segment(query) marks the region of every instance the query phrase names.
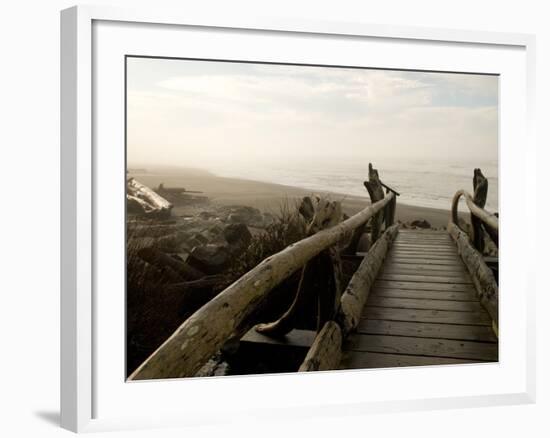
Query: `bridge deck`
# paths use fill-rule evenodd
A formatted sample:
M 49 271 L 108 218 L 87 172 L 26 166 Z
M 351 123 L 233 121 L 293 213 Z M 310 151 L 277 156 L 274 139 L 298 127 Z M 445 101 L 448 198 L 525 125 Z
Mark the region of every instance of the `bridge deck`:
M 386 259 L 367 301 L 357 332 L 350 335 L 344 344 L 341 368 L 369 368 L 498 361 L 498 343 L 492 329 L 490 317 L 479 302 L 471 278 L 458 254 L 454 243 L 446 232 L 432 231 L 400 230 Z

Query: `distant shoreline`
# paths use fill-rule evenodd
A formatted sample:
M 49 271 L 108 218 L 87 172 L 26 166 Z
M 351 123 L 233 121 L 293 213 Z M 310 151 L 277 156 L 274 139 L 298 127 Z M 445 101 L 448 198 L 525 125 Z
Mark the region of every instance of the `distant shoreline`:
M 313 194 L 328 195 L 331 199 L 341 201 L 343 210 L 346 214 L 351 216 L 370 204 L 368 197 L 364 197 L 335 192 L 308 189 L 280 184 L 235 178 L 222 177 L 205 170 L 188 168 L 155 167 L 143 173 L 130 173 L 131 176 L 135 176 L 139 181 L 153 188 L 162 183 L 168 187 L 183 187 L 187 189 L 200 191 L 209 198 L 211 203 L 219 205 L 247 205 L 264 211 L 275 212 L 285 203 L 291 202 Z M 398 197 L 396 215 L 396 219 L 405 222 L 420 219 L 425 219 L 435 228 L 445 228 L 449 220 L 451 200 L 449 198 L 449 210 L 411 205 L 399 202 Z M 176 207 L 174 214 L 185 214 L 184 207 Z M 130 170 L 138 166 L 129 166 Z M 139 166 L 140 171 L 145 166 Z

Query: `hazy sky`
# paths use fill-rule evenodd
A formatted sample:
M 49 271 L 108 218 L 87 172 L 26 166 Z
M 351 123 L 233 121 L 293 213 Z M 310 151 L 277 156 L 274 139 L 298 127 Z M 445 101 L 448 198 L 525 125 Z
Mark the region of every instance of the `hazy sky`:
M 217 166 L 231 160 L 246 162 L 264 162 L 273 158 L 326 160 L 338 158 L 373 160 L 383 157 L 417 157 L 437 160 L 449 158 L 473 160 L 497 160 L 498 137 L 498 79 L 494 76 L 271 65 L 175 60 L 129 58 L 127 74 L 128 92 L 128 161 L 130 165 L 165 164 L 202 167 Z

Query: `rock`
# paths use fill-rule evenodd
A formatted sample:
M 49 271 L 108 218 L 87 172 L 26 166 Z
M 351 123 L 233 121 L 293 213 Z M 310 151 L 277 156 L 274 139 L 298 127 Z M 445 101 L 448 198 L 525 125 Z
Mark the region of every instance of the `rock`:
M 427 229 L 431 228 L 431 224 L 426 220 L 424 219 L 420 219 L 422 220 L 415 220 L 410 223 L 410 225 L 419 228 Z
M 231 253 L 225 245 L 209 244 L 207 245 L 194 247 L 189 255 L 186 262 L 191 266 L 209 275 L 220 273 L 226 269 L 229 265 L 232 257 Z
M 227 225 L 223 231 L 223 234 L 227 242 L 231 245 L 248 245 L 252 237 L 250 232 L 245 224 L 241 223 L 233 224 Z
M 228 222 L 233 223 L 237 223 L 248 222 L 248 218 L 247 216 L 236 213 L 232 213 L 228 215 L 227 220 Z
M 207 244 L 209 239 L 207 237 L 200 233 L 196 233 L 193 238 L 203 244 Z
M 199 213 L 199 217 L 202 219 L 207 220 L 216 216 L 214 213 L 207 211 L 201 211 L 203 212 Z
M 257 209 L 252 207 L 246 206 L 231 206 L 229 207 L 224 207 L 223 211 L 226 213 L 226 221 L 233 223 L 242 223 L 249 224 L 253 222 L 262 222 L 263 218 L 261 212 Z

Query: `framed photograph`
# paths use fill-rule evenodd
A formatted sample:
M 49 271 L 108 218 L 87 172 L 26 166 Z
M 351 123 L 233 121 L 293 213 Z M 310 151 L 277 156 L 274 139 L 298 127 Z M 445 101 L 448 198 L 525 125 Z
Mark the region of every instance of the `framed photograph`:
M 380 26 L 370 24 L 195 16 L 77 6 L 61 12 L 62 88 L 62 426 L 75 431 L 85 431 L 217 423 L 250 417 L 331 415 L 533 402 L 534 398 L 534 270 L 527 257 L 535 235 L 517 231 L 536 222 L 532 208 L 535 152 L 532 137 L 534 38 L 528 35 Z

